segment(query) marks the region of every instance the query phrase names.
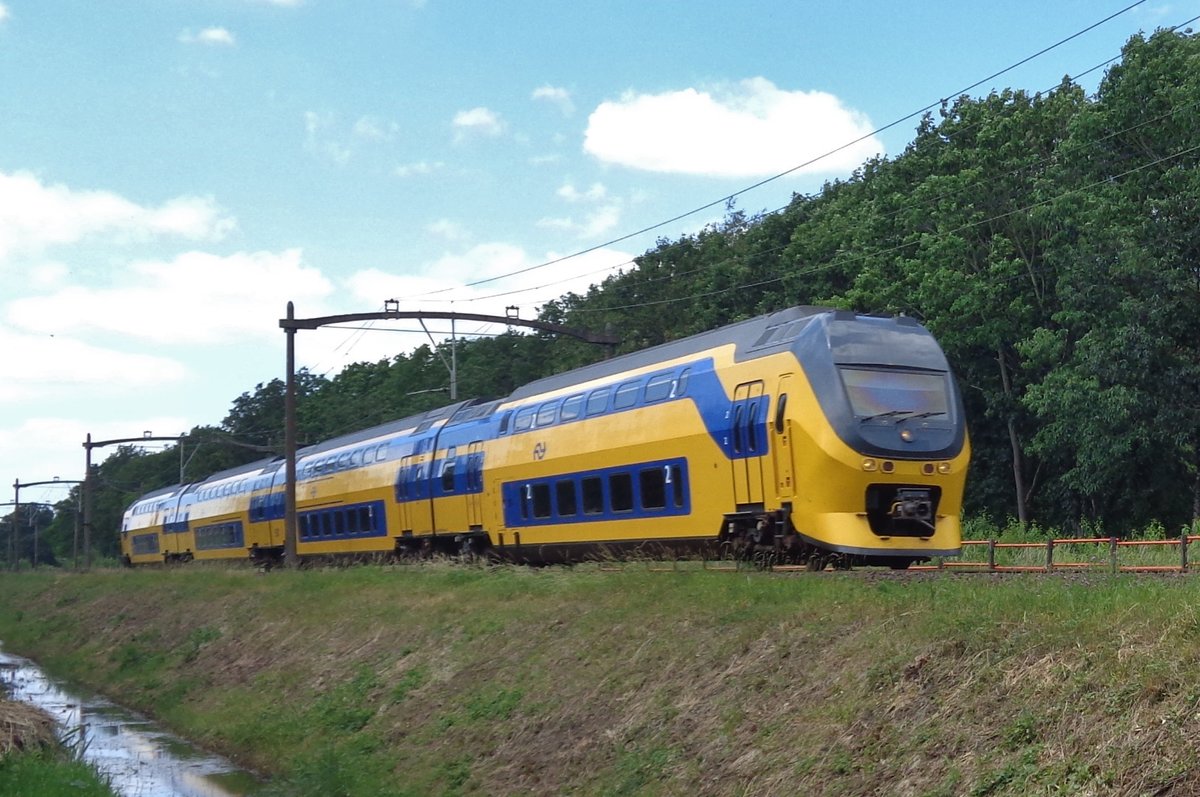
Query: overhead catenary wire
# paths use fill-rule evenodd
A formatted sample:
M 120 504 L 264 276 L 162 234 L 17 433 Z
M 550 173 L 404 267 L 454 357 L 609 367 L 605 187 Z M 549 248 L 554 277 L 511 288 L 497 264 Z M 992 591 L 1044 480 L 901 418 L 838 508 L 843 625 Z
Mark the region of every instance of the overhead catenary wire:
M 572 253 L 499 275 L 495 275 L 461 285 L 434 290 L 410 298 L 418 299 L 502 280 L 558 264 L 650 232 L 717 206 L 726 204 L 744 194 L 771 183 L 821 161 L 914 118 L 980 86 L 1049 52 L 1142 5 L 1147 0 L 1137 0 L 1131 4 L 1084 28 L 1030 55 L 937 100 L 822 154 L 725 196 L 646 227 Z
M 443 303 L 447 302 L 452 303 L 456 302 L 469 303 L 489 300 L 522 294 L 545 289 L 577 280 L 583 277 L 613 271 L 631 265 L 636 265 L 643 254 L 633 258 L 582 274 L 574 275 L 535 286 L 529 286 L 481 296 L 455 298 L 457 299 L 424 299 L 428 302 Z M 1066 78 L 1073 82 L 1121 59 L 1121 53 L 1118 54 Z M 1102 141 L 1125 132 L 1154 122 L 1178 112 L 1192 105 L 1177 108 L 1152 120 L 1148 120 L 1124 131 L 1117 131 L 1105 137 Z M 1039 165 L 1049 162 L 1058 157 L 1057 151 L 1048 158 L 1041 158 L 1033 163 L 1012 171 L 1008 176 L 1019 174 L 1021 171 L 1037 167 Z M 757 217 L 764 218 L 784 212 L 793 205 L 793 200 L 783 206 L 770 211 L 764 211 Z M 951 196 L 979 184 L 974 182 L 937 196 L 935 200 Z M 978 125 L 967 125 L 950 133 L 949 137 L 954 138 L 967 133 L 975 129 Z M 523 304 L 537 306 L 561 298 L 561 295 L 547 298 L 528 301 Z M 1054 86 L 1050 86 L 1036 93 L 1039 95 L 1044 94 L 1050 94 L 1062 87 L 1063 82 L 1059 81 Z M 1197 20 L 1200 16 L 1197 16 L 1171 27 L 1167 30 L 1174 31 Z M 781 250 L 787 246 L 781 246 L 757 251 L 757 254 L 762 255 Z M 423 298 L 439 292 L 456 289 L 467 286 L 456 286 L 427 294 L 423 294 L 416 298 Z M 686 272 L 657 278 L 661 280 L 672 279 L 686 275 Z M 938 105 L 949 100 L 944 99 L 928 106 L 917 114 L 927 111 Z M 884 219 L 901 211 L 897 210 L 885 215 Z M 1096 146 L 1099 142 L 1090 142 L 1086 146 Z M 975 84 L 978 85 L 992 78 L 986 78 Z M 1102 24 L 1113 17 L 1109 17 L 1095 25 Z M 1118 13 L 1122 13 L 1133 7 L 1131 6 Z M 986 179 L 994 179 L 993 175 Z M 909 118 L 916 114 L 910 114 Z M 731 195 L 730 199 L 737 195 Z M 502 276 L 495 279 L 502 279 Z M 1035 55 L 1028 58 L 1037 57 Z
M 1000 175 L 989 175 L 935 195 L 928 200 L 933 203 L 958 195 L 985 182 L 990 182 L 999 178 L 1016 176 L 1024 172 L 1055 163 L 1064 153 L 1061 148 L 1046 156 Z M 1067 155 L 1098 147 L 1106 142 L 1196 107 L 1200 104 L 1198 100 L 1181 105 L 1159 115 L 1122 129 L 1110 132 L 1099 139 L 1074 146 L 1067 144 L 1065 148 Z M 618 310 L 648 306 L 644 304 L 614 306 L 603 308 L 577 308 L 573 311 L 586 313 Z M 765 283 L 751 283 L 735 285 L 722 290 L 698 295 L 705 297 L 740 289 L 753 287 L 781 280 L 770 280 Z M 1068 78 L 1072 81 L 1119 60 L 1118 55 Z M 639 286 L 675 279 L 699 269 L 644 280 Z M 755 254 L 761 256 L 784 250 L 792 244 L 783 245 L 756 250 Z M 949 133 L 949 138 L 953 138 L 976 129 L 978 125 L 969 125 Z M 1198 15 L 1164 30 L 1175 31 L 1200 19 Z M 912 208 L 899 208 L 879 215 L 879 219 L 887 219 Z M 764 217 L 784 212 L 793 206 L 793 201 L 782 207 L 762 214 Z M 873 255 L 894 251 L 894 249 L 871 253 Z M 677 302 L 685 299 L 670 299 L 663 302 Z M 1049 88 L 1043 91 L 1048 93 L 1054 90 Z M 551 301 L 553 297 L 540 302 Z M 808 273 L 802 271 L 795 274 Z
M 600 308 L 576 308 L 573 312 L 581 314 L 609 312 L 670 304 L 724 294 L 734 291 L 777 283 L 794 276 L 802 276 L 861 261 L 900 250 L 913 244 L 905 241 L 897 245 L 855 257 L 841 259 L 758 282 L 730 286 L 719 290 L 681 297 Z M 942 238 L 1036 209 L 1059 200 L 1118 180 L 1151 167 L 1200 151 L 1200 143 L 1179 151 L 1110 176 L 1027 205 L 962 225 L 952 229 L 935 233 L 931 237 Z
M 432 291 L 413 298 L 423 298 L 463 287 L 473 287 L 529 272 L 539 268 L 564 261 L 640 234 L 733 199 L 753 189 L 777 179 L 838 152 L 863 140 L 865 136 L 847 143 L 824 154 L 784 172 L 750 186 L 721 199 L 706 204 L 689 212 L 597 246 L 540 264 L 479 280 L 460 286 Z M 544 289 L 560 284 L 595 274 L 610 272 L 629 265 L 636 265 L 641 256 L 602 268 L 538 285 L 498 292 L 484 296 L 453 299 L 427 299 L 436 302 L 456 302 L 468 303 L 516 295 Z M 1042 55 L 1071 40 L 1138 6 L 1142 2 L 1136 2 L 1073 34 L 1043 49 L 956 92 L 951 96 L 961 96 L 972 89 Z M 881 132 L 949 101 L 949 96 L 926 106 L 880 128 L 876 132 Z M 760 282 L 741 284 L 699 295 L 706 297 L 737 290 L 755 287 L 780 281 L 782 277 Z M 1117 61 L 1121 56 L 1119 54 L 1065 79 L 1073 81 Z M 1105 137 L 1102 141 L 1156 121 L 1179 112 L 1188 106 L 1183 106 L 1153 119 L 1144 121 L 1124 131 L 1116 131 Z M 1011 171 L 1010 176 L 1038 167 L 1057 158 L 1060 154 L 1056 152 L 1049 156 Z M 670 299 L 646 303 L 641 303 L 603 308 L 608 312 L 622 309 L 649 306 L 655 304 L 678 302 L 685 299 Z M 641 284 L 679 278 L 690 272 L 676 273 L 646 281 Z M 968 189 L 970 185 L 963 185 L 937 196 L 943 198 Z M 786 244 L 781 246 L 756 251 L 756 255 L 764 255 L 786 248 Z M 358 328 L 351 338 L 357 343 L 368 328 Z M 759 215 L 764 216 L 785 211 L 792 206 L 793 202 L 773 211 Z M 1200 18 L 1198 15 L 1169 29 L 1176 30 Z M 600 312 L 601 308 L 575 308 L 574 312 Z M 974 125 L 952 132 L 952 137 L 969 131 Z M 558 296 L 534 302 L 535 306 L 562 297 Z M 1044 91 L 1049 92 L 1064 84 L 1060 81 L 1057 85 Z M 885 217 L 899 213 L 899 209 L 888 213 Z M 1089 142 L 1088 146 L 1096 146 L 1100 142 Z M 991 175 L 986 179 L 993 180 L 997 176 Z M 807 272 L 801 271 L 793 274 L 799 275 Z M 843 257 L 838 263 L 847 262 Z M 324 374 L 332 370 L 332 366 Z M 871 254 L 878 255 L 880 251 Z M 482 332 L 476 334 L 481 337 Z

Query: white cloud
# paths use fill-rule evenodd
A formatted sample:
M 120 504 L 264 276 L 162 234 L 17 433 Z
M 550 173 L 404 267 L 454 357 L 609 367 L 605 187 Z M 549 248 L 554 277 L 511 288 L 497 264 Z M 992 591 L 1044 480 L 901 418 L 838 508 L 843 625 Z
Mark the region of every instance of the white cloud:
M 731 177 L 757 177 L 780 173 L 871 133 L 872 125 L 865 115 L 845 107 L 837 97 L 824 92 L 784 91 L 760 76 L 707 91 L 692 88 L 654 95 L 628 93 L 618 101 L 602 103 L 590 116 L 583 149 L 601 160 L 648 171 Z M 804 168 L 806 174 L 852 170 L 867 158 L 884 150 L 881 142 L 873 136 Z
M 66 480 L 82 479 L 85 466 L 85 455 L 82 444 L 89 433 L 95 442 L 141 435 L 147 429 L 160 436 L 175 435 L 190 429 L 194 424 L 179 416 L 140 416 L 129 419 L 91 419 L 85 417 L 30 417 L 13 426 L 0 427 L 0 452 L 19 452 L 20 476 L 27 481 L 38 481 L 59 478 Z M 39 486 L 21 494 L 32 500 L 55 502 L 68 497 L 66 486 Z M 117 449 L 113 447 L 93 450 L 93 462 L 101 461 Z
M 535 318 L 538 306 L 571 291 L 581 293 L 632 260 L 632 254 L 612 249 L 602 249 L 548 266 L 466 289 L 463 284 L 523 270 L 560 257 L 562 253 L 550 252 L 536 258 L 518 246 L 494 241 L 443 255 L 410 273 L 390 273 L 377 269 L 362 270 L 348 279 L 339 291 L 353 306 L 382 307 L 385 299 L 398 298 L 401 310 L 444 311 L 505 316 L 508 305 L 518 306 L 521 318 Z M 377 322 L 373 327 L 379 334 L 327 329 L 308 337 L 297 353 L 316 373 L 335 371 L 354 361 L 376 361 L 430 342 L 416 321 L 398 321 L 393 324 Z M 455 330 L 460 337 L 503 332 L 505 325 L 458 321 Z M 450 321 L 428 320 L 426 324 L 436 341 L 449 337 Z M 382 334 L 383 329 L 408 329 L 413 331 Z
M 22 269 L 27 285 L 36 290 L 51 290 L 64 284 L 69 273 L 69 267 L 63 263 L 47 261 L 33 265 L 25 265 Z
M 193 33 L 190 29 L 185 29 L 178 37 L 180 42 L 186 44 L 198 44 L 210 46 L 235 46 L 235 37 L 229 30 L 221 27 L 209 27 L 201 30 L 197 33 Z
M 620 221 L 622 213 L 622 202 L 614 200 L 606 202 L 608 195 L 606 187 L 598 182 L 581 191 L 572 182 L 566 182 L 556 191 L 556 195 L 570 204 L 590 203 L 594 205 L 602 203 L 584 214 L 582 220 L 574 216 L 562 217 L 544 217 L 536 222 L 536 227 L 567 232 L 581 238 L 596 238 L 616 228 Z
M 456 139 L 460 140 L 468 135 L 479 135 L 493 137 L 500 135 L 506 129 L 503 121 L 495 112 L 483 107 L 477 107 L 472 109 L 459 112 L 454 116 L 452 124 L 456 131 Z
M 532 100 L 547 101 L 558 107 L 565 117 L 574 112 L 574 105 L 570 93 L 567 89 L 548 85 L 544 85 L 534 90 L 531 96 Z
M 336 118 L 332 113 L 311 111 L 305 111 L 304 118 L 306 135 L 305 147 L 309 152 L 326 157 L 338 165 L 345 165 L 349 160 L 352 154 L 351 150 L 335 138 L 331 131 L 335 128 Z
M 145 207 L 108 191 L 75 190 L 60 184 L 49 185 L 28 172 L 0 173 L 0 264 L 15 253 L 40 251 L 50 246 L 72 244 L 91 236 L 106 235 L 122 240 L 143 240 L 162 235 L 179 236 L 195 240 L 204 239 L 219 240 L 237 224 L 211 198 L 188 196 L 177 197 L 158 207 Z
M 8 8 L 4 3 L 0 3 L 0 23 L 2 23 L 11 17 L 11 14 Z
M 396 167 L 395 172 L 398 177 L 408 177 L 416 175 L 426 175 L 431 174 L 444 168 L 444 162 L 433 162 L 422 161 L 401 165 Z
M 560 230 L 571 233 L 582 239 L 598 237 L 616 228 L 620 221 L 622 212 L 620 206 L 616 204 L 608 204 L 586 214 L 582 220 L 578 220 L 573 217 L 546 217 L 536 221 L 536 226 L 547 229 Z
M 450 241 L 459 241 L 467 239 L 471 236 L 466 229 L 459 223 L 449 219 L 439 219 L 427 226 L 427 230 L 432 234 Z
M 43 331 L 39 334 L 26 333 L 0 326 L 0 349 L 6 352 L 5 358 L 10 370 L 0 385 L 0 403 L 38 399 L 55 393 L 64 388 L 78 389 L 85 388 L 93 398 L 96 392 L 121 393 L 181 380 L 185 375 L 185 368 L 175 360 L 151 355 L 126 353 L 100 347 L 65 335 Z M 53 324 L 48 318 L 43 326 L 53 328 Z
M 332 292 L 332 286 L 317 269 L 303 265 L 300 249 L 277 252 L 238 253 L 224 257 L 196 251 L 181 254 L 170 261 L 146 261 L 133 264 L 116 286 L 98 288 L 79 286 L 64 287 L 52 294 L 15 299 L 7 305 L 6 321 L 30 334 L 80 335 L 111 334 L 162 344 L 209 344 L 278 339 L 278 322 L 289 299 L 314 307 Z
M 362 116 L 355 123 L 353 130 L 354 135 L 365 140 L 376 141 L 387 141 L 393 138 L 397 129 L 395 124 L 386 124 L 371 116 Z
M 559 188 L 556 193 L 560 198 L 573 203 L 584 201 L 598 201 L 606 197 L 607 192 L 605 186 L 600 183 L 593 183 L 587 190 L 582 192 L 575 188 L 573 184 L 568 182 Z

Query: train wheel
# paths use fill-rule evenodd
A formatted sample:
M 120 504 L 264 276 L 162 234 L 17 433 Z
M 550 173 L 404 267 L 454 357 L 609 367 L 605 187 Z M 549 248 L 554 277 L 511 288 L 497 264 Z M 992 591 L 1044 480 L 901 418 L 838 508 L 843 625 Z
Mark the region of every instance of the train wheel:
M 828 558 L 820 554 L 811 554 L 806 562 L 806 570 L 810 572 L 820 572 L 824 570 L 828 562 Z

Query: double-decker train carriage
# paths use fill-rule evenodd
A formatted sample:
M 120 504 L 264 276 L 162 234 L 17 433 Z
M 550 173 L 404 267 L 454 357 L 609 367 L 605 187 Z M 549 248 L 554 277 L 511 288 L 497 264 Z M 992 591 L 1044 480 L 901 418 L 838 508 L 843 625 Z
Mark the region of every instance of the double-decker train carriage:
M 912 319 L 868 316 L 820 308 L 795 307 L 529 383 L 501 400 L 461 402 L 303 449 L 297 460 L 298 552 L 302 555 L 444 552 L 471 552 L 526 562 L 569 562 L 595 555 L 704 549 L 805 563 L 814 568 L 863 562 L 899 566 L 960 550 L 959 516 L 969 453 L 961 400 L 944 355 L 931 334 Z M 126 514 L 121 546 L 128 562 L 141 563 L 172 558 L 277 555 L 282 551 L 284 470 L 276 459 L 220 473 L 204 481 L 142 496 Z

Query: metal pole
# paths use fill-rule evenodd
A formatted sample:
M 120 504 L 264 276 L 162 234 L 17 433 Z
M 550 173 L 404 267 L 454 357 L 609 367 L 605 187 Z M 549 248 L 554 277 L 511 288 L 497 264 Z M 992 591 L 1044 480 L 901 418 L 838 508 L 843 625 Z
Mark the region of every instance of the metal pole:
M 20 517 L 20 505 L 19 494 L 20 484 L 18 478 L 14 483 L 14 510 L 12 518 L 12 530 L 10 537 L 12 550 L 11 565 L 13 570 L 19 570 L 19 536 L 18 536 Z
M 457 345 L 455 325 L 455 319 L 451 318 L 452 338 L 451 360 L 450 377 L 450 399 L 452 402 L 457 400 L 457 366 L 456 361 Z
M 293 567 L 297 565 L 297 515 L 296 464 L 297 440 L 295 366 L 295 328 L 290 326 L 286 328 L 286 350 L 285 439 L 286 476 L 284 532 L 284 561 L 286 566 Z M 287 305 L 287 320 L 291 321 L 295 319 L 293 302 L 289 301 Z
M 92 517 L 93 506 L 92 437 L 88 432 L 84 445 L 86 453 L 85 462 L 85 475 L 83 487 L 83 525 L 84 569 L 90 570 L 92 562 L 91 551 Z
M 77 505 L 74 520 L 74 527 L 72 557 L 72 568 L 78 571 L 79 563 L 79 549 L 82 503 L 82 487 L 77 493 Z

